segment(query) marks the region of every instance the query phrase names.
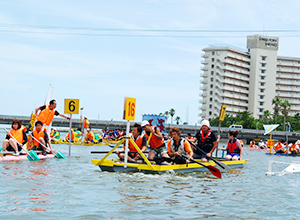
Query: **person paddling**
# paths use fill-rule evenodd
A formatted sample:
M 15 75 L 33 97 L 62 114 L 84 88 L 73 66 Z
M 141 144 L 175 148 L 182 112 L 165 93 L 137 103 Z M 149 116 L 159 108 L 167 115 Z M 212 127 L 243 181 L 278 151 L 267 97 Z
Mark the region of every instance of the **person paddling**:
M 41 121 L 42 122 L 44 127 L 46 128 L 48 136 L 50 137 L 51 126 L 53 119 L 54 116 L 60 116 L 69 120 L 70 120 L 70 118 L 62 114 L 61 114 L 57 111 L 55 109 L 57 105 L 55 100 L 51 100 L 49 103 L 49 105 L 44 105 L 39 107 L 35 109 L 35 114 L 38 115 L 37 118 L 37 121 Z M 38 111 L 40 111 L 39 116 L 38 113 Z
M 27 137 L 25 132 L 23 129 L 21 121 L 17 119 L 16 119 L 14 120 L 13 120 L 10 132 L 7 132 L 7 134 L 6 138 L 3 142 L 2 147 L 3 148 L 2 151 L 13 151 L 16 152 L 12 155 L 16 156 L 19 156 L 21 149 L 22 151 L 22 146 L 26 144 L 27 142 Z
M 228 133 L 228 139 L 229 139 L 226 147 L 224 148 L 220 148 L 217 150 L 223 150 L 223 151 L 227 150 L 227 154 L 225 158 L 227 161 L 230 160 L 242 160 L 242 155 L 243 149 L 241 144 L 239 140 L 236 138 L 239 133 L 238 131 L 231 131 L 229 132 Z
M 144 120 L 141 125 L 145 132 L 145 136 L 146 136 L 150 146 L 150 150 L 149 152 L 148 159 L 153 160 L 156 154 L 159 156 L 166 157 L 168 158 L 169 157 L 166 150 L 166 146 L 165 145 L 163 136 L 160 131 L 158 127 L 153 126 L 152 127 L 148 121 Z
M 212 130 L 210 128 L 210 124 L 208 120 L 203 120 L 201 123 L 201 127 L 199 131 L 197 132 L 193 141 L 191 141 L 195 143 L 197 140 L 197 144 L 200 149 L 205 152 L 205 154 L 198 149 L 192 146 L 192 148 L 194 152 L 194 158 L 201 158 L 202 163 L 203 162 L 207 162 L 216 148 L 217 148 L 217 144 L 218 142 L 216 136 Z
M 147 139 L 144 134 L 143 136 L 142 133 L 142 127 L 138 124 L 136 123 L 133 125 L 132 132 L 130 135 L 131 138 L 142 152 L 145 152 L 147 148 L 146 143 L 147 145 Z M 134 162 L 135 162 L 142 157 L 137 153 L 128 153 L 127 161 Z M 116 153 L 121 160 L 124 160 L 125 156 L 124 154 L 125 148 L 125 146 L 124 145 L 121 149 L 116 151 Z M 130 140 L 128 143 L 128 147 L 129 151 L 137 151 L 133 144 L 132 144 Z
M 180 137 L 181 133 L 178 127 L 172 127 L 170 131 L 171 138 L 172 139 L 168 141 L 167 148 L 167 152 L 171 159 L 172 159 L 173 163 L 180 164 L 184 164 L 186 163 L 186 159 L 184 158 L 193 159 L 193 152 L 189 143 L 185 139 Z
M 31 150 L 38 150 L 42 151 L 42 154 L 45 155 L 47 154 L 47 150 L 46 145 L 47 143 L 50 149 L 50 153 L 53 153 L 53 151 L 51 143 L 45 127 L 43 127 L 43 123 L 41 121 L 37 121 L 35 124 L 35 128 L 31 135 L 35 138 L 33 140 L 34 144 Z M 40 144 L 41 143 L 43 144 Z

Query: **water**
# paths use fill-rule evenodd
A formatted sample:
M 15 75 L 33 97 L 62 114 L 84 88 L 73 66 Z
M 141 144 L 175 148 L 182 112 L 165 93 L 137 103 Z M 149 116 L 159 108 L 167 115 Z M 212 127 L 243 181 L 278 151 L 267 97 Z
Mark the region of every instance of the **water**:
M 154 219 L 202 219 L 206 218 L 217 219 L 299 219 L 300 213 L 298 206 L 300 202 L 298 188 L 300 184 L 300 175 L 266 176 L 268 160 L 289 161 L 299 161 L 300 158 L 267 156 L 262 152 L 244 151 L 244 158 L 249 160 L 245 167 L 234 172 L 223 174 L 223 179 L 217 179 L 209 173 L 192 173 L 180 175 L 170 173 L 161 175 L 154 175 L 139 173 L 115 173 L 101 172 L 99 168 L 91 164 L 92 158 L 99 158 L 101 155 L 90 155 L 91 150 L 110 150 L 108 146 L 72 146 L 71 156 L 64 160 L 60 159 L 51 159 L 33 162 L 26 161 L 14 162 L 0 162 L 1 185 L 0 190 L 0 219 L 7 219 Z M 55 150 L 60 150 L 64 155 L 68 156 L 68 145 L 53 145 Z M 0 143 L 4 138 L 4 132 L 0 133 Z M 287 165 L 277 168 L 283 170 Z

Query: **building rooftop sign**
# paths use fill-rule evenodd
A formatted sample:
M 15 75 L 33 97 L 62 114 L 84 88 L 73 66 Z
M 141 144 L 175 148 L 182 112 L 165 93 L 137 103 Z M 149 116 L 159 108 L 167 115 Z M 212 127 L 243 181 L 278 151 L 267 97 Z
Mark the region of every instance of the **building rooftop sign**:
M 251 36 L 247 36 L 247 47 L 248 49 L 257 48 L 265 49 L 270 50 L 278 50 L 279 41 L 279 37 L 271 37 L 259 35 L 253 35 Z

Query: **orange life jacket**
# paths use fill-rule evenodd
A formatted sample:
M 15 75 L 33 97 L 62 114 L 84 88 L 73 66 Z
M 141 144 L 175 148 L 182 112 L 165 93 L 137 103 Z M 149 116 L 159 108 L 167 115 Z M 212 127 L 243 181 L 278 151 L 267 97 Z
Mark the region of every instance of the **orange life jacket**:
M 282 144 L 281 143 L 277 143 L 276 148 L 275 146 L 275 151 L 276 151 L 282 148 Z
M 294 151 L 295 147 L 295 144 L 292 144 L 289 149 L 289 151 Z
M 17 130 L 13 129 L 10 130 L 10 134 L 18 141 L 18 143 L 22 144 L 23 142 L 23 133 L 22 126 L 21 128 Z
M 89 126 L 88 127 L 89 123 L 89 122 L 86 118 L 84 121 L 84 128 L 88 128 Z
M 93 132 L 89 132 L 86 134 L 86 138 L 89 140 L 94 140 L 94 136 Z
M 74 132 L 71 132 L 71 136 L 71 140 L 75 140 L 74 139 L 75 135 L 74 137 Z M 69 138 L 69 134 L 70 132 L 68 132 L 66 136 L 68 138 Z
M 51 110 L 50 111 L 48 104 L 45 109 L 42 111 L 40 113 L 37 119 L 37 121 L 41 121 L 42 123 L 48 125 L 48 127 L 51 123 L 53 119 L 55 113 L 55 109 Z
M 36 128 L 34 130 L 32 134 L 34 137 L 35 138 L 36 138 L 38 141 L 41 136 L 45 141 L 45 136 L 44 132 L 48 132 L 47 131 L 43 126 L 39 132 L 38 132 Z M 39 142 L 34 139 L 34 143 L 35 146 L 39 146 Z
M 142 135 L 138 137 L 137 138 L 135 141 L 132 135 L 131 136 L 132 139 L 140 149 L 142 149 L 142 145 L 143 139 L 144 136 Z M 131 141 L 129 141 L 129 146 L 128 144 L 129 150 L 130 151 L 137 151 L 133 144 L 132 145 Z
M 164 144 L 164 140 L 162 140 L 158 139 L 155 135 L 152 135 L 152 136 L 149 143 L 150 147 L 154 149 L 158 148 Z M 146 135 L 148 141 L 149 137 L 146 132 L 145 137 Z M 156 127 L 154 126 L 151 127 L 154 128 L 156 131 Z

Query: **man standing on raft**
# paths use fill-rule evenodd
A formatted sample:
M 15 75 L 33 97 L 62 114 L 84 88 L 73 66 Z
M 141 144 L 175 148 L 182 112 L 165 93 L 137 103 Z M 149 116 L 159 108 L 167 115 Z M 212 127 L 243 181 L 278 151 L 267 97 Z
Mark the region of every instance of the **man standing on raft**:
M 60 116 L 69 120 L 71 119 L 55 110 L 56 106 L 57 105 L 55 100 L 51 100 L 49 103 L 49 105 L 44 105 L 39 107 L 35 109 L 35 114 L 37 115 L 39 110 L 41 111 L 37 117 L 37 121 L 41 121 L 42 122 L 44 127 L 47 129 L 47 133 L 50 138 L 51 125 L 53 120 L 54 115 L 56 116 Z

